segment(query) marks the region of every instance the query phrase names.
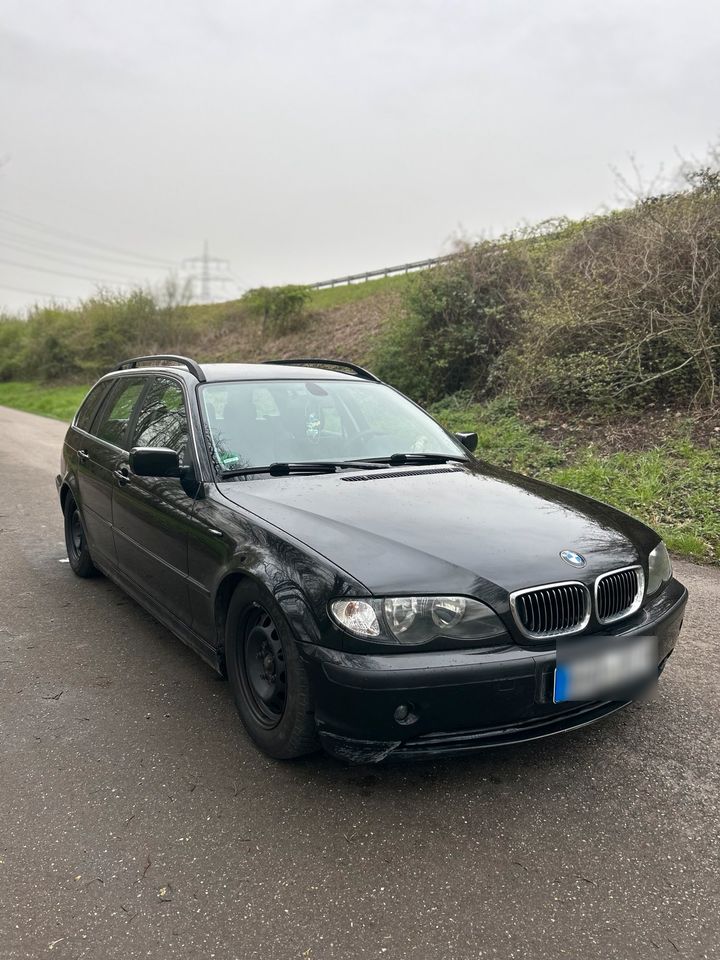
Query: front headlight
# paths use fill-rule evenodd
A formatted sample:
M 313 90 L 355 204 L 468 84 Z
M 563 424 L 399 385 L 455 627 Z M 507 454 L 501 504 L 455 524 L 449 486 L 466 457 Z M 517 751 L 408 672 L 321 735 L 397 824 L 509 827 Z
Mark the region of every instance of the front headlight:
M 339 625 L 352 634 L 378 642 L 414 645 L 427 643 L 437 637 L 482 642 L 502 636 L 506 631 L 501 621 L 488 606 L 475 599 L 455 596 L 410 596 L 390 598 L 345 599 L 331 601 L 330 608 L 332 617 Z
M 647 595 L 651 596 L 658 592 L 672 577 L 672 564 L 665 544 L 661 541 L 652 551 L 648 558 L 648 576 Z

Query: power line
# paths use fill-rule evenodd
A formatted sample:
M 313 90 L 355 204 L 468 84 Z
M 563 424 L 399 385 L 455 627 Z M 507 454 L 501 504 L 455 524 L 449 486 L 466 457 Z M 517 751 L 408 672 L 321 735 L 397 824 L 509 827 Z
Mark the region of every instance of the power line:
M 68 242 L 48 241 L 0 227 L 0 235 L 9 239 L 5 242 L 15 244 L 19 242 L 30 248 L 31 252 L 45 254 L 48 250 L 52 253 L 68 253 L 74 257 L 93 260 L 108 261 L 113 263 L 146 269 L 160 269 L 157 265 L 138 259 L 126 257 L 118 254 L 102 253 L 96 251 L 84 250 L 66 246 Z
M 62 238 L 66 238 L 75 243 L 97 247 L 114 253 L 157 264 L 165 267 L 174 265 L 171 261 L 161 258 L 140 254 L 87 237 L 54 227 L 13 212 L 0 208 L 0 216 L 15 222 Z
M 81 269 L 86 269 L 88 265 L 83 263 L 49 253 L 36 254 L 31 247 L 0 239 L 0 246 L 8 247 L 33 256 L 38 255 L 43 257 L 43 259 L 68 264 L 72 267 L 78 267 Z M 113 276 L 125 282 L 127 281 L 127 275 L 118 273 L 116 271 L 103 268 L 105 275 L 109 278 Z
M 0 284 L 0 289 L 27 294 L 49 297 L 68 300 L 72 298 L 54 293 L 32 289 L 8 285 L 4 284 Z
M 4 258 L 0 258 L 0 263 L 22 269 L 27 269 L 33 271 L 57 275 L 58 276 L 84 280 L 99 283 L 108 283 L 108 279 L 95 276 L 82 275 L 41 267 L 31 265 Z M 126 285 L 131 285 L 126 282 Z M 112 286 L 112 283 L 107 284 Z

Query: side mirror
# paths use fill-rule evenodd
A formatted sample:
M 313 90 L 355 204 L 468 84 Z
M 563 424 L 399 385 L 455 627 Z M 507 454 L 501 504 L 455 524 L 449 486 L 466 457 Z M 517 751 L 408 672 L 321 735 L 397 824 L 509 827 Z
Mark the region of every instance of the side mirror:
M 455 436 L 466 449 L 471 452 L 475 451 L 478 445 L 478 434 L 474 432 L 455 433 Z
M 180 478 L 181 472 L 178 453 L 168 448 L 136 447 L 129 452 L 129 465 L 132 472 L 139 476 L 152 477 L 163 477 Z

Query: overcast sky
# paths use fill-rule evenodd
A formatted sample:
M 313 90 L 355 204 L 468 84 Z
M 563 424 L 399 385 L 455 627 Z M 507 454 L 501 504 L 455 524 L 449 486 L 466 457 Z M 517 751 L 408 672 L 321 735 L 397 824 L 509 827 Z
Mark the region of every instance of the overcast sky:
M 211 253 L 228 259 L 242 286 L 314 280 L 436 255 L 449 249 L 454 236 L 496 233 L 524 221 L 590 212 L 618 199 L 611 167 L 628 168 L 632 153 L 648 175 L 677 163 L 676 153 L 700 155 L 720 133 L 720 4 L 709 0 L 162 0 L 3 0 L 0 10 L 0 275 L 0 304 L 16 309 L 46 294 L 81 296 L 92 292 L 96 280 L 160 281 L 165 267 L 198 253 L 207 237 Z

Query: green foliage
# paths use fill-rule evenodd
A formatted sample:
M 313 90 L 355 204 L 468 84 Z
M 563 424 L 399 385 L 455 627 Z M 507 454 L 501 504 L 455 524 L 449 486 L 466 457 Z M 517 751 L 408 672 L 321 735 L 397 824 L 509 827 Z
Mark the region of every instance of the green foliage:
M 492 389 L 492 372 L 497 359 L 516 337 L 532 274 L 531 265 L 523 245 L 483 243 L 467 250 L 445 265 L 419 273 L 406 288 L 406 309 L 404 317 L 381 340 L 376 350 L 375 366 L 381 377 L 423 402 L 431 402 L 461 390 L 470 390 L 477 396 L 487 395 Z
M 250 290 L 244 295 L 243 300 L 253 315 L 261 318 L 264 332 L 277 337 L 301 329 L 305 319 L 305 307 L 313 296 L 309 287 L 297 285 L 286 285 L 275 287 L 261 287 Z
M 720 241 L 720 187 L 712 177 L 691 189 L 639 202 L 633 208 L 585 221 L 552 248 L 543 265 L 543 279 L 512 354 L 505 359 L 505 384 L 518 396 L 557 406 L 611 410 L 656 400 L 711 404 L 716 397 L 720 363 L 720 275 L 717 264 Z
M 568 410 L 592 409 L 607 412 L 659 401 L 710 406 L 717 399 L 720 377 L 720 175 L 704 169 L 689 177 L 687 189 L 636 203 L 634 207 L 574 223 L 564 220 L 543 223 L 492 243 L 485 242 L 469 248 L 451 262 L 424 272 L 405 290 L 403 318 L 389 329 L 377 348 L 374 365 L 385 378 L 420 401 L 431 402 L 460 390 L 470 391 L 476 399 L 510 393 L 521 400 Z
M 0 381 L 11 379 L 19 374 L 21 366 L 20 360 L 24 347 L 26 331 L 26 325 L 23 321 L 13 318 L 0 316 Z
M 26 320 L 0 320 L 0 380 L 15 377 L 35 378 L 50 381 L 56 380 L 91 379 L 113 367 L 121 360 L 131 355 L 158 352 L 176 352 L 188 348 L 199 335 L 199 328 L 193 321 L 188 307 L 168 299 L 162 300 L 145 291 L 137 290 L 125 295 L 102 292 L 70 309 L 55 306 L 32 308 Z

